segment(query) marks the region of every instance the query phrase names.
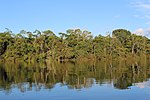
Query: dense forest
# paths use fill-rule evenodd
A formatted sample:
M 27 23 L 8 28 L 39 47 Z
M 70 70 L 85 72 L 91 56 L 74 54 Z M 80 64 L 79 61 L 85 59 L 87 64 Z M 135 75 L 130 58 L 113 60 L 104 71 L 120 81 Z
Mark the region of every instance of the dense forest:
M 133 34 L 129 31 L 124 29 L 117 29 L 113 31 L 112 30 L 112 34 L 107 34 L 107 36 L 97 35 L 99 36 L 93 36 L 92 33 L 86 30 L 83 31 L 79 29 L 70 29 L 65 32 L 67 33 L 59 33 L 59 35 L 57 35 L 53 32 L 50 30 L 43 31 L 35 30 L 34 32 L 30 32 L 23 30 L 20 31 L 20 33 L 14 33 L 10 30 L 6 28 L 6 31 L 0 33 L 0 60 L 3 61 L 20 61 L 18 60 L 30 61 L 51 60 L 51 61 L 55 60 L 59 61 L 80 60 L 93 60 L 110 59 L 114 59 L 119 57 L 125 59 L 134 58 L 139 57 L 144 55 L 148 56 L 150 52 L 150 39 L 144 36 L 139 36 L 135 34 Z

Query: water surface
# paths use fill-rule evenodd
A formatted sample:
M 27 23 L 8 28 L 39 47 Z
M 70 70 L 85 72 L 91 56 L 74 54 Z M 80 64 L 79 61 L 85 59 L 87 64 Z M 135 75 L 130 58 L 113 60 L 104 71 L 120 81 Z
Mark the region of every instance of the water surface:
M 36 63 L 33 64 L 29 63 L 0 63 L 0 100 L 33 100 L 31 99 L 41 100 L 85 100 L 83 99 L 90 100 L 134 100 L 132 99 L 141 100 L 150 100 L 150 68 L 149 63 L 145 62 L 136 62 L 132 63 L 122 62 L 106 62 L 101 62 L 78 63 L 71 62 L 65 63 Z

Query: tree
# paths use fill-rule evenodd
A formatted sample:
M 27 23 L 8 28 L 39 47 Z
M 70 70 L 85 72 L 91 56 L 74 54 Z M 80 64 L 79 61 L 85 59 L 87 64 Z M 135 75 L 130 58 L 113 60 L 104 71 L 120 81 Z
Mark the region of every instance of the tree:
M 115 58 L 119 57 L 126 58 L 131 55 L 135 55 L 138 57 L 143 54 L 146 55 L 150 53 L 150 39 L 146 37 L 133 34 L 132 35 L 130 31 L 123 29 L 119 29 L 115 30 L 112 32 L 112 36 L 109 34 L 106 36 L 99 35 L 94 37 L 93 38 L 92 33 L 86 30 L 74 29 L 70 29 L 68 30 L 64 33 L 60 32 L 58 37 L 55 33 L 50 30 L 41 31 L 37 30 L 33 32 L 22 30 L 17 34 L 7 29 L 5 32 L 0 33 L 0 56 L 2 59 L 23 60 L 28 60 L 30 61 L 34 59 L 36 61 L 49 59 L 61 61 L 59 60 L 69 60 L 90 59 L 97 59 L 99 60 L 104 58 L 106 59 Z

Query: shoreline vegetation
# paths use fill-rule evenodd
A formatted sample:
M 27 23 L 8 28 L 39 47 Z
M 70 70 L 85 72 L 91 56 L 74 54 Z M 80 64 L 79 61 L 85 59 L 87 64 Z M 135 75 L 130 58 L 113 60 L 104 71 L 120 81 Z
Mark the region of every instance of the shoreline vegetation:
M 12 62 L 25 61 L 29 62 L 38 61 L 84 61 L 107 60 L 113 60 L 117 59 L 121 60 L 132 60 L 149 59 L 150 55 L 150 39 L 144 36 L 139 36 L 135 34 L 133 34 L 129 31 L 125 29 L 117 29 L 112 32 L 113 33 L 106 36 L 99 35 L 94 37 L 91 32 L 90 32 L 86 30 L 83 31 L 79 29 L 70 29 L 65 32 L 67 33 L 59 33 L 59 37 L 53 32 L 50 30 L 43 31 L 35 30 L 34 32 L 30 32 L 23 30 L 20 31 L 20 33 L 14 33 L 10 30 L 6 28 L 6 31 L 0 33 L 0 61 L 3 62 L 11 61 Z

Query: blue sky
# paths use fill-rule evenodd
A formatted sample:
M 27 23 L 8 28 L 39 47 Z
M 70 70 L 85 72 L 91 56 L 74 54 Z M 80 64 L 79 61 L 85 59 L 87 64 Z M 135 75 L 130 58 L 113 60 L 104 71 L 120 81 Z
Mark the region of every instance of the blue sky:
M 122 28 L 127 29 L 138 34 L 142 34 L 146 35 L 150 33 L 150 0 L 0 0 L 0 31 L 5 31 L 5 27 L 10 29 L 14 32 L 16 33 L 23 29 L 29 31 L 33 32 L 35 29 L 44 30 L 50 29 L 51 30 L 56 33 L 63 32 L 64 32 L 68 29 L 74 29 L 79 28 L 83 30 L 87 30 L 92 32 L 93 35 L 97 35 L 99 34 L 106 35 L 106 32 L 110 32 L 115 29 Z

